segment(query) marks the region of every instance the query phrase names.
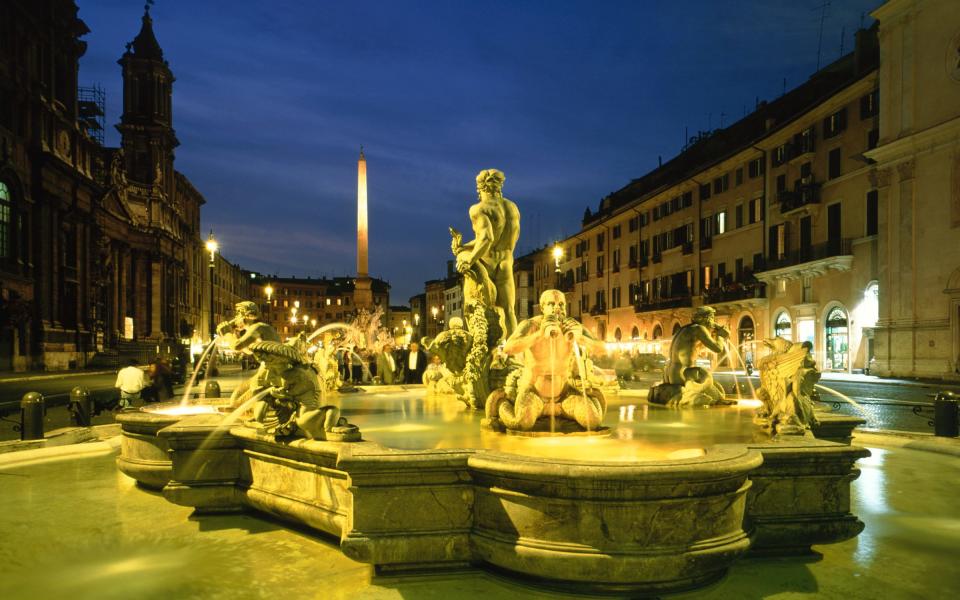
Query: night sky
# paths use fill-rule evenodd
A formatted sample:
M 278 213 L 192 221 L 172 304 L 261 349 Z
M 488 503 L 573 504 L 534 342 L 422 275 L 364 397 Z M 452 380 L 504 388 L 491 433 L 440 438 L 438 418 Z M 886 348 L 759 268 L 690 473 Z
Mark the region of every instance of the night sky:
M 175 76 L 173 112 L 177 136 L 176 165 L 204 195 L 203 235 L 212 227 L 226 258 L 247 268 L 284 276 L 350 275 L 355 271 L 356 161 L 361 143 L 368 160 L 371 274 L 392 283 L 391 304 L 406 304 L 409 296 L 423 291 L 423 280 L 442 277 L 449 254 L 449 224 L 469 233 L 468 206 L 476 200 L 474 177 L 481 168 L 498 168 L 506 173 L 505 195 L 520 206 L 523 231 L 516 255 L 577 231 L 586 205 L 595 209 L 600 199 L 677 154 L 688 132 L 730 125 L 761 100 L 774 98 L 808 78 L 816 70 L 822 0 L 542 1 L 230 1 L 159 0 L 151 10 L 155 33 Z M 143 3 L 129 0 L 78 0 L 80 16 L 91 29 L 80 71 L 80 85 L 98 83 L 107 90 L 107 145 L 120 145 L 115 128 L 122 109 L 121 54 L 139 30 Z M 823 25 L 822 65 L 830 62 L 852 49 L 854 30 L 872 23 L 869 13 L 881 0 L 833 0 Z

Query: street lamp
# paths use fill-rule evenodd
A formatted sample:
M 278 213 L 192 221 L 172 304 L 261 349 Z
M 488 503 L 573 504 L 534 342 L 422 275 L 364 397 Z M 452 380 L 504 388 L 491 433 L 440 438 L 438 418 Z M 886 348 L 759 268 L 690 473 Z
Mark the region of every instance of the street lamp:
M 210 272 L 210 335 L 212 341 L 216 333 L 216 324 L 214 314 L 215 306 L 214 289 L 215 256 L 218 249 L 218 244 L 211 229 L 205 245 L 210 257 L 209 264 Z
M 561 273 L 560 262 L 563 257 L 564 253 L 563 248 L 558 244 L 560 243 L 555 243 L 551 253 L 555 263 L 556 283 L 556 287 L 559 289 L 561 285 Z

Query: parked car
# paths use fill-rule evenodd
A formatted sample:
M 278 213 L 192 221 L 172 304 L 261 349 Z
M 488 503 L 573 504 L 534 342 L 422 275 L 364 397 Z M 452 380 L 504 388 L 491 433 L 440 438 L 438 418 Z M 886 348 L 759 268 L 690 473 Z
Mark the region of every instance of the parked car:
M 667 360 L 663 355 L 655 353 L 641 353 L 634 356 L 632 359 L 633 369 L 645 372 L 653 370 L 663 370 L 666 364 Z

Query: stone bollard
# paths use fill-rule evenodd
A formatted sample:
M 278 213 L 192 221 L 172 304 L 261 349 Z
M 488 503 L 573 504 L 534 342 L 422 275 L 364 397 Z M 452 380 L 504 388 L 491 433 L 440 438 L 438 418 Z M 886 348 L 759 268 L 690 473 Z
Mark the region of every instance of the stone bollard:
M 76 386 L 71 390 L 69 408 L 71 419 L 76 426 L 84 427 L 88 427 L 92 425 L 93 403 L 89 390 L 83 386 Z
M 934 432 L 935 436 L 946 437 L 957 437 L 960 433 L 960 419 L 958 419 L 958 403 L 960 399 L 954 392 L 942 391 L 937 394 L 934 403 Z
M 205 398 L 221 398 L 221 391 L 220 386 L 218 382 L 213 380 L 206 381 L 204 393 Z
M 43 396 L 38 392 L 28 392 L 21 398 L 21 440 L 31 440 L 44 439 L 44 426 L 45 404 Z

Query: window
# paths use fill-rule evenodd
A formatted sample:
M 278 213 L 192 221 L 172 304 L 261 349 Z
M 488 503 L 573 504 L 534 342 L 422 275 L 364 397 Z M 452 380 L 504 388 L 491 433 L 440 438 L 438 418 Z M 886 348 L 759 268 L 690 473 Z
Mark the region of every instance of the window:
M 631 245 L 629 248 L 628 256 L 629 258 L 629 265 L 631 268 L 636 266 L 637 262 L 637 246 Z
M 709 289 L 711 285 L 711 280 L 712 272 L 711 267 L 709 265 L 702 267 L 701 280 L 701 290 Z
M 788 341 L 792 339 L 792 322 L 787 312 L 781 312 L 776 318 L 774 330 L 775 336 L 782 338 Z
M 11 257 L 11 238 L 12 208 L 11 195 L 8 186 L 4 183 L 0 181 L 0 259 L 6 259 Z
M 619 287 L 614 287 L 611 291 L 611 308 L 619 308 L 621 305 L 621 295 Z
M 867 139 L 867 150 L 876 148 L 878 144 L 879 132 L 878 128 L 873 128 L 868 132 Z
M 786 190 L 786 174 L 782 174 L 777 176 L 776 181 L 776 190 L 778 193 Z
M 597 277 L 602 277 L 604 270 L 604 256 L 601 255 L 597 257 L 596 263 L 597 269 L 596 273 Z
M 641 227 L 646 226 L 650 223 L 650 213 L 651 212 L 647 211 L 645 212 L 640 214 L 640 225 Z
M 710 198 L 711 192 L 710 184 L 704 184 L 699 186 L 699 195 L 701 202 Z
M 735 281 L 739 282 L 743 280 L 744 265 L 743 264 L 744 262 L 742 258 L 737 258 L 735 261 Z
M 693 202 L 692 197 L 692 191 L 687 191 L 682 196 L 681 204 L 683 208 L 687 208 L 692 206 Z
M 604 233 L 600 233 L 596 235 L 597 249 L 598 252 L 602 252 L 604 249 Z
M 809 127 L 794 136 L 792 156 L 797 156 L 814 151 L 814 127 Z
M 749 208 L 748 223 L 751 224 L 758 222 L 761 220 L 760 210 L 762 209 L 761 202 L 759 199 L 754 198 L 749 201 Z
M 836 148 L 831 150 L 828 157 L 828 178 L 833 179 L 839 177 L 841 174 L 841 148 Z
M 873 190 L 868 192 L 866 198 L 866 235 L 876 235 L 878 232 L 878 190 Z
M 621 236 L 621 225 L 617 225 L 612 228 L 612 239 L 619 239 Z
M 802 164 L 800 169 L 801 183 L 806 183 L 809 181 L 804 181 L 812 176 L 812 166 L 810 162 L 806 162 Z
M 735 209 L 735 227 L 739 229 L 739 228 L 743 227 L 744 223 L 744 213 L 742 204 L 738 204 Z
M 823 123 L 824 137 L 825 139 L 833 137 L 837 135 L 846 129 L 847 119 L 846 107 L 824 119 Z
M 713 182 L 713 193 L 718 194 L 722 193 L 728 190 L 729 186 L 729 172 L 720 177 L 715 178 Z
M 638 216 L 635 216 L 629 220 L 628 225 L 628 230 L 630 233 L 635 232 L 638 228 L 639 224 L 639 220 Z
M 740 186 L 743 182 L 743 168 L 738 168 L 735 172 L 735 186 Z
M 755 178 L 765 173 L 765 162 L 764 157 L 760 157 L 753 160 L 748 163 L 748 176 L 751 178 Z
M 718 235 L 726 232 L 726 210 L 719 212 L 714 215 L 714 233 Z
M 596 301 L 595 306 L 601 310 L 605 309 L 606 304 L 605 299 L 605 294 L 603 290 L 598 290 L 595 295 Z
M 773 151 L 772 160 L 772 165 L 776 167 L 786 163 L 789 158 L 788 144 L 784 143 L 779 146 Z
M 864 119 L 876 116 L 878 113 L 878 102 L 879 90 L 873 90 L 873 91 L 865 95 L 860 98 L 860 118 Z
M 620 264 L 620 249 L 618 248 L 613 251 L 612 256 L 612 268 L 614 272 L 619 272 Z

